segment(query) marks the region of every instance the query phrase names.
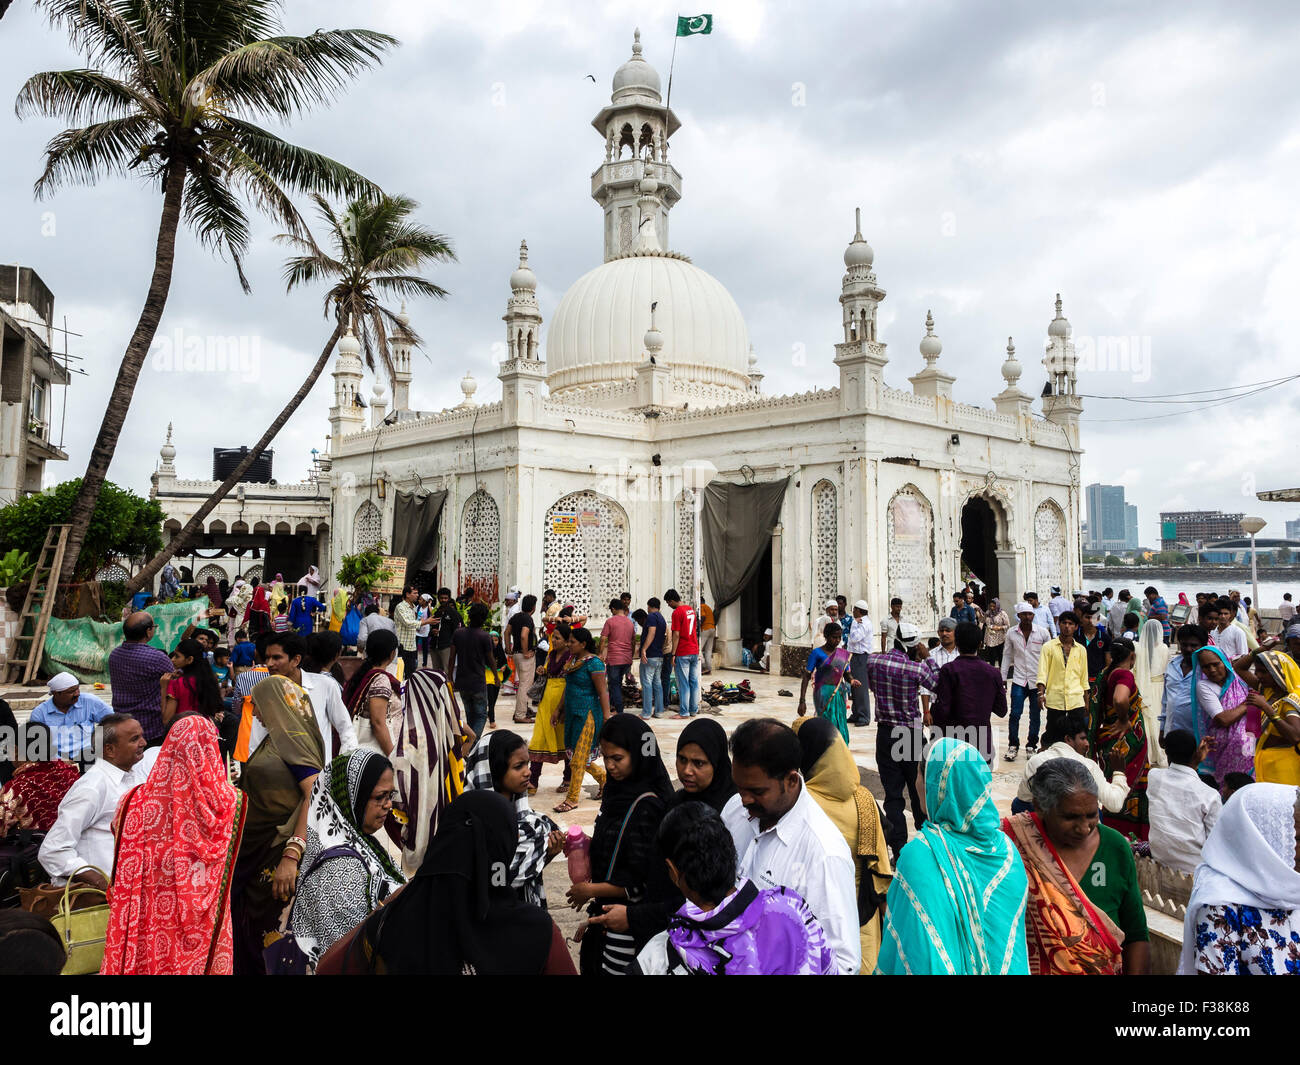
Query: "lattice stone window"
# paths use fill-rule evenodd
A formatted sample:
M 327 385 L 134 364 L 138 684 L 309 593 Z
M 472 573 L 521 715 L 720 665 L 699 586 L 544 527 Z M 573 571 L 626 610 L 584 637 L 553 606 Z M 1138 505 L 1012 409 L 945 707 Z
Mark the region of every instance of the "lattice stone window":
M 243 576 L 246 581 L 250 581 L 255 578 L 261 581 L 263 571 L 262 566 L 258 565 L 249 568 L 248 570 L 244 571 Z
M 929 627 L 934 621 L 935 607 L 933 597 L 934 560 L 932 546 L 932 511 L 929 503 L 914 487 L 908 486 L 895 494 L 890 503 L 888 513 L 888 572 L 889 596 L 903 599 L 902 617 L 923 627 Z
M 578 612 L 604 616 L 610 600 L 618 596 L 628 585 L 628 536 L 626 515 L 614 502 L 589 491 L 582 491 L 564 497 L 552 505 L 546 512 L 543 545 L 543 586 L 554 589 L 562 605 L 572 603 Z
M 214 578 L 218 582 L 227 577 L 225 569 L 218 565 L 208 565 L 201 568 L 196 575 L 195 582 L 200 586 L 204 586 L 209 576 Z
M 690 589 L 692 585 L 694 566 L 694 517 L 693 506 L 688 492 L 683 491 L 676 500 L 677 558 L 678 574 L 676 584 L 679 589 Z
M 481 489 L 467 499 L 464 511 L 461 548 L 464 583 L 471 583 L 482 591 L 489 601 L 496 601 L 500 548 L 500 517 L 497 505 L 490 495 Z
M 375 547 L 382 538 L 382 516 L 378 507 L 371 500 L 365 500 L 356 512 L 354 523 L 353 550 L 359 551 Z
M 838 556 L 838 521 L 837 490 L 834 484 L 827 480 L 821 480 L 813 487 L 812 498 L 814 542 L 815 608 L 835 597 L 839 591 Z
M 114 563 L 98 571 L 95 576 L 95 580 L 103 582 L 124 582 L 128 580 L 130 575 L 126 569 L 120 565 Z
M 1041 602 L 1046 602 L 1052 586 L 1064 586 L 1065 557 L 1066 557 L 1064 520 L 1061 511 L 1054 503 L 1048 501 L 1041 504 L 1036 511 L 1034 524 L 1037 589 Z

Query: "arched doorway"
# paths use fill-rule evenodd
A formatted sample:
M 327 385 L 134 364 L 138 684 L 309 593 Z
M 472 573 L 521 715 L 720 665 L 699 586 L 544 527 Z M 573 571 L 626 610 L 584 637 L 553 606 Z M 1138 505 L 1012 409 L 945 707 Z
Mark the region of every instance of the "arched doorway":
M 985 585 L 985 595 L 990 598 L 1000 596 L 997 551 L 998 546 L 997 517 L 990 502 L 982 496 L 975 496 L 968 500 L 962 508 L 960 549 L 961 565 L 960 581 L 964 583 L 968 575 L 972 574 Z

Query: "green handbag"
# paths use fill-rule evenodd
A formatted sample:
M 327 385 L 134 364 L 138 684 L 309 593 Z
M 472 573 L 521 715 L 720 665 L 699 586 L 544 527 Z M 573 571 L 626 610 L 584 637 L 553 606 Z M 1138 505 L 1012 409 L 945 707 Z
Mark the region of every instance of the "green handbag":
M 61 975 L 97 974 L 102 964 L 110 911 L 106 893 L 100 889 L 85 885 L 73 885 L 73 878 L 85 869 L 105 874 L 96 867 L 87 865 L 76 870 L 69 878 L 57 910 L 50 919 L 67 951 L 67 959 Z M 105 900 L 103 904 L 73 909 L 71 904 L 76 897 L 90 893 L 103 896 Z

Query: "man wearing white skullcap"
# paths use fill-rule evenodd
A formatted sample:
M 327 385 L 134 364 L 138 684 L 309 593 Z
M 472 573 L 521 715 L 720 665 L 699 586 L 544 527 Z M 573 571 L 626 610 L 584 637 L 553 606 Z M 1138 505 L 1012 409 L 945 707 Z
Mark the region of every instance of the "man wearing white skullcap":
M 828 599 L 824 605 L 824 613 L 816 621 L 814 625 L 814 647 L 822 640 L 822 633 L 826 626 L 831 623 L 841 624 L 842 620 L 839 616 L 839 603 L 834 599 Z
M 113 712 L 111 707 L 92 694 L 81 692 L 78 679 L 69 672 L 59 672 L 46 683 L 51 696 L 32 710 L 30 720 L 46 725 L 54 736 L 56 750 L 60 757 L 77 760 L 92 741 L 95 725 L 103 718 Z

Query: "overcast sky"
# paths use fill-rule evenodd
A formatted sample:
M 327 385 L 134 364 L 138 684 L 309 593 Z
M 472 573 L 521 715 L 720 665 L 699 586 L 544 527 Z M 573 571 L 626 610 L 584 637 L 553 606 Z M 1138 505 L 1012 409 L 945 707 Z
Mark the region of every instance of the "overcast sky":
M 859 205 L 885 298 L 880 319 L 894 388 L 924 365 L 916 348 L 931 307 L 959 401 L 991 406 L 1008 335 L 1015 337 L 1027 392 L 1040 392 L 1042 347 L 1058 289 L 1081 350 L 1111 350 L 1109 362 L 1081 375 L 1080 391 L 1097 396 L 1159 396 L 1279 378 L 1297 363 L 1286 352 L 1300 332 L 1300 231 L 1295 208 L 1300 141 L 1293 63 L 1300 8 L 1288 3 L 774 3 L 710 0 L 715 33 L 680 41 L 671 104 L 683 123 L 671 146 L 685 194 L 672 213 L 671 245 L 727 285 L 746 318 L 769 394 L 835 385 L 842 255 Z M 460 401 L 459 378 L 472 371 L 483 402 L 498 398 L 503 313 L 519 240 L 527 237 L 545 319 L 570 283 L 601 260 L 601 209 L 589 198 L 590 174 L 603 159 L 602 139 L 590 126 L 640 25 L 646 57 L 666 81 L 677 9 L 661 3 L 582 5 L 556 3 L 288 0 L 288 32 L 361 24 L 396 35 L 404 46 L 339 101 L 284 130 L 289 138 L 329 154 L 421 204 L 419 220 L 453 239 L 459 261 L 435 272 L 451 298 L 410 308 L 428 351 L 416 364 L 412 406 L 434 410 Z M 150 363 L 142 374 L 109 477 L 145 494 L 168 420 L 173 421 L 181 477 L 209 477 L 211 447 L 253 443 L 315 359 L 326 334 L 319 291 L 284 292 L 274 227 L 259 220 L 247 268 L 255 292 L 242 295 L 233 270 L 181 231 L 171 296 L 159 335 L 244 335 L 260 356 L 256 373 L 167 373 Z M 161 201 L 154 189 L 121 179 L 36 202 L 31 191 L 54 121 L 16 118 L 0 111 L 0 259 L 34 267 L 53 291 L 88 376 L 76 376 L 66 404 L 66 464 L 51 464 L 47 481 L 79 476 L 148 282 Z M 1294 383 L 1218 409 L 1141 421 L 1190 408 L 1087 399 L 1083 421 L 1084 482 L 1122 483 L 1138 507 L 1143 542 L 1155 540 L 1159 509 L 1219 508 L 1261 513 L 1275 536 L 1300 505 L 1255 502 L 1255 488 L 1294 487 Z M 83 65 L 62 37 L 19 0 L 0 23 L 0 100 L 12 100 L 29 73 Z M 327 375 L 275 442 L 278 479 L 301 478 L 312 447 L 323 448 L 332 383 Z M 1104 338 L 1129 338 L 1127 359 Z

